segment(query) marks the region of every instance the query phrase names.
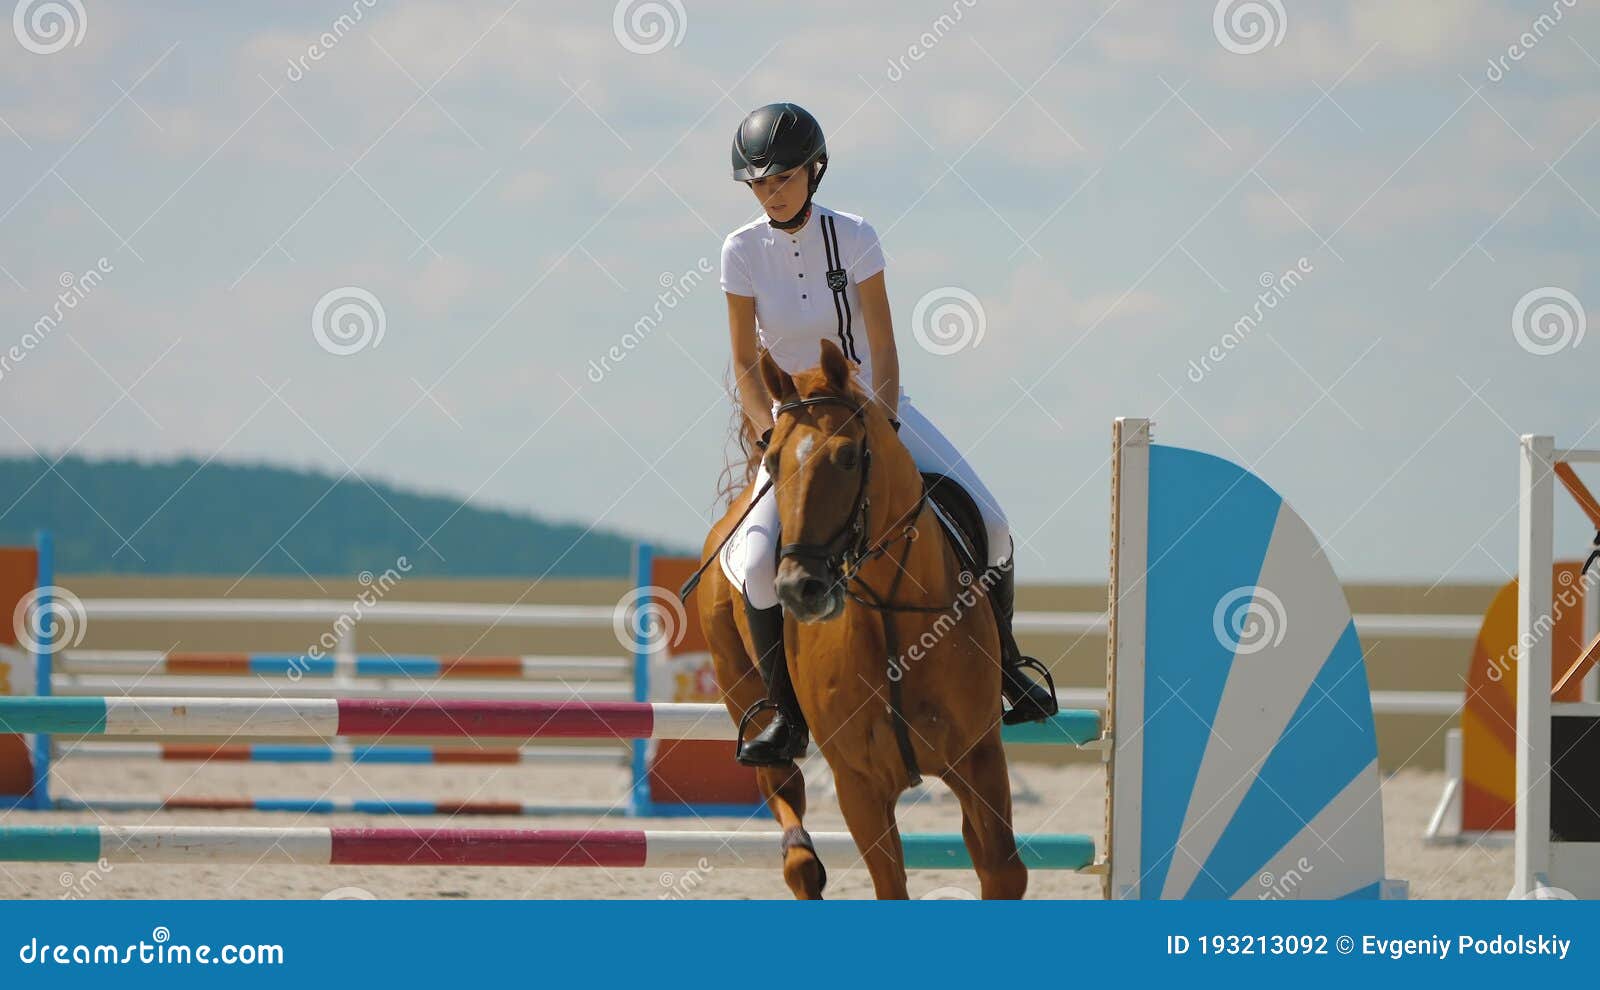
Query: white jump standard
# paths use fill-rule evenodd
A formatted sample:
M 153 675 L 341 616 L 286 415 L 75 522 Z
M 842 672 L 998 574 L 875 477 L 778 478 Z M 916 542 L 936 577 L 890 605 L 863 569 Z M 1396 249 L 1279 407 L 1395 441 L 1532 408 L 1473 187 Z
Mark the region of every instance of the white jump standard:
M 1554 620 L 1546 607 L 1555 601 L 1552 580 L 1554 553 L 1554 491 L 1558 463 L 1600 462 L 1600 450 L 1557 449 L 1553 437 L 1526 435 L 1520 439 L 1519 490 L 1519 550 L 1515 840 L 1513 897 L 1540 896 L 1541 889 L 1555 888 L 1585 899 L 1600 898 L 1600 783 L 1594 771 L 1600 764 L 1600 702 L 1552 702 L 1552 647 L 1549 630 Z

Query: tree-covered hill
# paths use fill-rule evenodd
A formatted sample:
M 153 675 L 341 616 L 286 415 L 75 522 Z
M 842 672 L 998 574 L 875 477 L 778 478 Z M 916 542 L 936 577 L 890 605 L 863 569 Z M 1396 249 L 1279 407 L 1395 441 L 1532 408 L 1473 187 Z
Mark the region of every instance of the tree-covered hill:
M 633 540 L 619 533 L 462 504 L 451 498 L 416 494 L 384 484 L 284 468 L 181 460 L 159 463 L 69 457 L 57 464 L 31 457 L 0 458 L 0 545 L 27 544 L 40 528 L 52 532 L 58 572 L 214 575 L 334 575 L 385 570 L 404 554 L 414 576 L 467 577 L 615 577 L 627 574 Z

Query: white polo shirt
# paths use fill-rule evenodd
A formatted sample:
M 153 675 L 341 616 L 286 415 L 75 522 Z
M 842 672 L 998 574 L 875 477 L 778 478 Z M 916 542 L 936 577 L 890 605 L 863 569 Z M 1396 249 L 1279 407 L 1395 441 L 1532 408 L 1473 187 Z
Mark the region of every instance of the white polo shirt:
M 721 259 L 721 286 L 726 293 L 754 297 L 758 339 L 783 370 L 793 373 L 818 366 L 821 338 L 832 338 L 859 367 L 859 377 L 864 387 L 872 387 L 870 347 L 860 305 L 858 284 L 886 268 L 876 230 L 859 216 L 829 209 L 813 201 L 811 218 L 797 231 L 779 231 L 762 218 L 735 231 L 725 239 Z

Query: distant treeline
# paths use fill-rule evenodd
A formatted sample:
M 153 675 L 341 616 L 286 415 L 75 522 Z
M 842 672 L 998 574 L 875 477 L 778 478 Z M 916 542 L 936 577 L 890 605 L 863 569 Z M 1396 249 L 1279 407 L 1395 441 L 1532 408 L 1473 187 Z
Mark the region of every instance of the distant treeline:
M 31 457 L 0 458 L 0 546 L 29 543 L 40 528 L 52 532 L 58 572 L 214 575 L 347 575 L 389 569 L 404 555 L 414 577 L 619 577 L 628 574 L 633 539 L 616 533 L 471 506 L 449 498 L 414 494 L 385 484 L 280 468 L 182 460 L 155 464 L 70 457 L 57 464 Z

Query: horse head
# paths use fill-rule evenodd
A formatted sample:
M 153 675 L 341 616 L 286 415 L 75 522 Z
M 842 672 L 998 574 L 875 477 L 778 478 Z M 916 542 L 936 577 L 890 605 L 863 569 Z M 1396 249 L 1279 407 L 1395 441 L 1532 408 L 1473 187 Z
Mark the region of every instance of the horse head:
M 790 376 L 763 350 L 759 361 L 763 382 L 778 404 L 772 436 L 763 460 L 772 482 L 783 536 L 776 584 L 778 596 L 788 612 L 801 622 L 823 622 L 840 616 L 846 604 L 845 576 L 875 536 L 873 525 L 889 508 L 885 487 L 902 471 L 916 471 L 881 405 L 870 400 L 855 380 L 852 365 L 834 341 L 823 339 L 819 367 Z

